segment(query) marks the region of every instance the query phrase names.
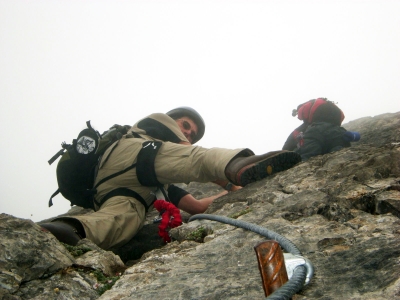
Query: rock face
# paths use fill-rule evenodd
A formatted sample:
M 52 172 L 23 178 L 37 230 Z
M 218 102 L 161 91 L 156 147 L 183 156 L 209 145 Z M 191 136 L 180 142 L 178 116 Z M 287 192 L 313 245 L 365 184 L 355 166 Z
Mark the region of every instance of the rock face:
M 217 199 L 207 210 L 206 214 L 228 217 L 261 226 L 292 241 L 312 264 L 315 272 L 309 284 L 304 286 L 292 299 L 400 299 L 400 112 L 358 119 L 343 126 L 349 130 L 361 132 L 362 139 L 350 147 L 334 153 L 315 157 L 292 168 Z M 254 246 L 267 239 L 253 231 L 210 220 L 196 220 L 188 222 L 189 215 L 182 213 L 184 224 L 169 231 L 174 241 L 164 246 L 157 234 L 157 224 L 151 224 L 156 213 L 150 213 L 148 223 L 132 241 L 123 247 L 106 252 L 85 239 L 81 242 L 84 255 L 74 256 L 50 234 L 42 231 L 36 223 L 4 214 L 0 215 L 0 299 L 260 299 L 265 297 Z M 213 184 L 192 183 L 186 188 L 199 198 L 219 192 L 219 187 Z M 75 207 L 69 214 L 88 213 Z M 99 278 L 99 272 L 107 279 Z M 101 293 L 114 283 L 110 289 Z
M 361 144 L 372 145 L 377 147 L 393 143 L 399 143 L 400 139 L 400 112 L 395 113 L 384 114 L 373 117 L 366 117 L 352 121 L 342 126 L 351 131 L 357 131 L 361 133 L 362 139 L 356 144 Z

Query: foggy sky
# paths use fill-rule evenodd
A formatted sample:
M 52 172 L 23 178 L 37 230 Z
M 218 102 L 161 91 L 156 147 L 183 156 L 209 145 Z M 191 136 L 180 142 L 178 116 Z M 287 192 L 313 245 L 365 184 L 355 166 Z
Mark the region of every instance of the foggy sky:
M 48 197 L 57 189 L 56 164 L 50 166 L 46 163 L 61 147 L 61 141 L 72 142 L 88 119 L 101 132 L 114 124 L 133 124 L 139 119 L 153 112 L 165 112 L 178 106 L 191 106 L 201 113 L 206 122 L 205 136 L 198 144 L 204 147 L 249 148 L 258 154 L 280 149 L 289 133 L 302 122 L 291 116 L 291 111 L 299 104 L 316 97 L 325 97 L 338 103 L 345 113 L 345 123 L 362 117 L 400 111 L 400 1 L 223 1 L 37 1 L 1 0 L 0 5 L 0 42 L 1 156 L 0 212 L 38 221 L 64 213 L 69 209 L 69 202 L 60 196 L 55 197 L 53 207 L 47 208 Z

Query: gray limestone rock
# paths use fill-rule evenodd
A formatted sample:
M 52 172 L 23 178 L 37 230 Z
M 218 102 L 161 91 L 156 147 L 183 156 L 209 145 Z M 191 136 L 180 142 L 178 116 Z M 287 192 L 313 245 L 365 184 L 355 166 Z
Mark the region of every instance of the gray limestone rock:
M 260 226 L 290 240 L 312 264 L 315 272 L 310 283 L 299 290 L 293 299 L 400 299 L 400 138 L 399 113 L 395 113 L 359 119 L 344 125 L 348 130 L 359 131 L 363 138 L 351 147 L 329 154 L 314 157 L 287 170 L 216 199 L 205 214 L 228 217 Z M 184 224 L 170 231 L 173 241 L 165 246 L 157 233 L 157 225 L 151 222 L 158 212 L 151 212 L 141 232 L 126 245 L 111 252 L 100 249 L 87 240 L 80 242 L 91 250 L 75 258 L 51 234 L 41 231 L 38 225 L 29 220 L 18 219 L 4 214 L 0 215 L 0 298 L 5 299 L 211 299 L 261 299 L 265 298 L 254 246 L 268 238 L 249 230 L 207 219 L 188 222 L 190 215 L 182 213 Z M 221 188 L 213 184 L 191 183 L 185 188 L 199 199 L 220 192 Z M 93 275 L 100 272 L 106 276 L 121 275 L 112 287 L 100 296 L 99 287 L 103 284 Z M 75 207 L 71 214 L 90 213 Z

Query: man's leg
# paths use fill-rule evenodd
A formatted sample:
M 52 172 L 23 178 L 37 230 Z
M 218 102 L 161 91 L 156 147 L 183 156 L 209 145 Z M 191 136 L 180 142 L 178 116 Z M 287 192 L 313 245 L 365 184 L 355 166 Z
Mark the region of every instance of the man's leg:
M 192 181 L 204 182 L 227 179 L 236 185 L 244 186 L 252 182 L 260 180 L 275 173 L 289 169 L 301 161 L 301 157 L 296 153 L 289 151 L 277 151 L 271 152 L 261 155 L 255 155 L 250 149 L 237 149 L 233 150 L 220 148 L 213 148 L 209 149 L 198 147 L 185 146 L 169 143 L 165 143 L 159 151 L 156 157 L 155 164 L 155 170 L 158 180 L 162 183 L 172 183 L 183 182 L 188 183 Z
M 70 218 L 66 219 L 61 218 L 52 222 L 40 224 L 40 225 L 46 232 L 50 232 L 61 242 L 71 245 L 75 246 L 81 239 L 85 237 L 85 232 L 82 225 L 78 220 Z
M 231 160 L 226 167 L 225 172 L 227 178 L 236 185 L 245 186 L 250 183 L 257 181 L 274 174 L 289 169 L 301 161 L 301 157 L 299 154 L 289 151 L 281 150 L 283 151 L 275 151 L 260 155 L 255 155 L 247 157 L 237 157 Z
M 144 223 L 145 217 L 145 208 L 140 202 L 133 198 L 124 196 L 117 196 L 107 200 L 97 212 L 85 215 L 70 217 L 64 217 L 58 218 L 49 223 L 41 224 L 41 226 L 51 232 L 59 240 L 68 244 L 76 245 L 80 238 L 86 237 L 103 249 L 108 249 L 115 246 L 119 246 L 126 243 L 135 236 Z M 80 227 L 84 230 L 84 236 L 74 236 L 73 232 Z M 69 227 L 65 227 L 67 223 Z
M 211 148 L 209 149 L 198 146 L 187 146 L 165 142 L 162 146 L 157 154 L 154 165 L 156 174 L 158 181 L 164 184 L 173 183 L 189 183 L 193 181 L 202 182 L 209 182 L 221 179 L 227 179 L 225 173 L 225 169 L 230 160 L 239 155 L 248 156 L 254 153 L 247 149 L 235 149 Z

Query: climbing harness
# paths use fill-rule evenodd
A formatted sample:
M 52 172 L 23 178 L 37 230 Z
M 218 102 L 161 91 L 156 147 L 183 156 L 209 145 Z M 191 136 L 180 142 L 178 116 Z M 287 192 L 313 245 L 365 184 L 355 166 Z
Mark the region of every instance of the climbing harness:
M 283 253 L 286 269 L 282 272 L 287 274 L 288 281 L 284 282 L 285 278 L 285 274 L 279 274 L 283 278 L 282 282 L 284 284 L 270 294 L 266 289 L 266 284 L 270 282 L 264 282 L 268 274 L 263 274 L 263 269 L 265 272 L 265 259 L 259 259 L 259 265 L 264 285 L 265 294 L 269 300 L 272 299 L 276 300 L 289 299 L 299 291 L 301 290 L 304 285 L 309 283 L 314 273 L 314 268 L 310 261 L 302 256 L 300 250 L 289 240 L 277 233 L 260 226 L 235 219 L 222 216 L 206 214 L 199 214 L 192 216 L 188 222 L 199 219 L 206 219 L 228 224 L 255 232 L 274 241 L 267 241 L 272 243 L 266 247 L 260 244 L 255 247 L 256 252 L 258 256 L 262 255 L 265 249 L 273 247 L 276 249 L 280 248 L 273 244 L 276 242 L 288 253 Z

